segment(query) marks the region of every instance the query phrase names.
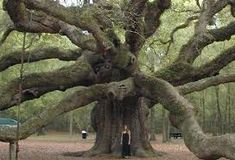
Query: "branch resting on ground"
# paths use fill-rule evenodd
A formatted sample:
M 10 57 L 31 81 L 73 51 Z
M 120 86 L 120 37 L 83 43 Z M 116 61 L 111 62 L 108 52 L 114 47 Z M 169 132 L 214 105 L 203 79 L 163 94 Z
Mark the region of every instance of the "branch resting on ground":
M 47 106 L 44 110 L 44 111 L 33 117 L 28 120 L 20 125 L 19 134 L 19 139 L 24 139 L 35 133 L 36 130 L 46 125 L 52 121 L 61 114 L 66 113 L 75 109 L 80 108 L 88 104 L 101 99 L 104 98 L 110 98 L 109 95 L 114 95 L 113 99 L 121 100 L 125 97 L 133 94 L 134 92 L 134 84 L 133 80 L 131 78 L 118 82 L 113 82 L 106 84 L 99 84 L 88 87 L 80 87 L 79 89 L 69 96 L 65 98 L 58 103 L 58 105 L 52 106 Z M 0 141 L 7 142 L 17 141 L 16 140 L 16 128 L 0 127 Z
M 170 120 L 173 125 L 178 128 L 183 132 L 184 136 L 184 140 L 186 145 L 192 153 L 193 152 L 198 158 L 205 159 L 217 159 L 223 157 L 233 160 L 235 160 L 235 136 L 231 134 L 219 136 L 209 136 L 204 133 L 198 123 L 195 117 L 197 111 L 184 97 L 180 95 L 176 88 L 167 82 L 163 80 L 147 76 L 141 74 L 137 74 L 134 79 L 136 84 L 140 87 L 149 90 L 151 98 L 161 103 L 164 107 L 166 109 L 170 112 Z

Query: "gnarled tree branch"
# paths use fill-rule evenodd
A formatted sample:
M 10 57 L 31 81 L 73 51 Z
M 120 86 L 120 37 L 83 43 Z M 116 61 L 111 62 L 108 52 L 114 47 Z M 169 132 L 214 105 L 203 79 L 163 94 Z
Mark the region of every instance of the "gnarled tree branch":
M 17 1 L 15 0 L 11 0 L 9 1 L 4 1 L 5 6 L 4 7 L 7 11 L 17 30 L 20 31 L 24 32 L 24 31 L 28 32 L 37 33 L 58 33 L 60 28 L 56 27 L 57 20 L 55 18 L 48 16 L 45 15 L 47 14 L 36 12 L 31 11 L 31 12 L 27 10 L 22 0 Z
M 54 1 L 49 1 L 45 0 L 41 1 L 37 0 L 25 0 L 24 2 L 25 6 L 29 9 L 33 9 L 45 12 L 45 13 L 58 19 L 71 25 L 75 25 L 75 26 L 88 31 L 93 34 L 93 35 L 97 42 L 99 48 L 101 48 L 105 50 L 107 50 L 113 47 L 113 46 L 112 42 L 110 42 L 106 35 L 102 30 L 102 27 L 109 27 L 110 24 L 104 23 L 100 17 L 102 14 L 99 16 L 97 16 L 98 13 L 102 13 L 99 8 L 94 5 L 88 7 L 84 7 L 82 8 L 76 7 L 75 9 L 70 7 L 65 7 L 59 4 Z M 51 6 L 55 6 L 52 9 Z
M 146 7 L 147 0 L 131 0 L 128 5 L 128 8 L 126 12 L 125 11 L 125 16 L 126 16 L 128 21 L 129 21 L 127 28 L 126 35 L 125 34 L 126 39 L 126 43 L 129 44 L 131 52 L 136 55 L 141 48 L 145 40 L 144 33 L 144 26 L 142 16 L 143 18 L 143 12 Z
M 181 94 L 183 94 L 183 95 L 191 93 L 196 91 L 200 91 L 212 86 L 216 86 L 220 84 L 232 82 L 235 82 L 235 74 L 230 74 L 232 75 L 220 75 L 212 77 L 206 78 L 208 79 L 204 79 L 194 82 L 188 83 L 184 85 L 177 87 Z
M 133 54 L 137 55 L 139 51 L 145 43 L 146 39 L 153 35 L 160 24 L 160 17 L 164 11 L 170 7 L 170 0 L 159 0 L 161 1 L 156 0 L 152 2 L 149 2 L 145 0 L 132 0 L 134 1 L 130 1 L 128 9 L 126 13 L 127 20 L 129 21 L 126 31 L 126 41 L 129 46 L 130 46 L 130 50 Z
M 70 39 L 72 43 L 78 46 L 83 49 L 91 50 L 92 51 L 96 51 L 97 47 L 96 46 L 96 42 L 94 38 L 90 35 L 88 34 L 90 33 L 85 33 L 85 32 L 72 25 L 70 25 L 61 21 L 58 22 L 58 23 L 60 27 L 60 31 L 58 32 L 62 35 L 65 35 Z
M 65 50 L 53 47 L 48 47 L 46 48 L 41 48 L 28 51 L 27 51 L 23 54 L 24 60 L 24 62 L 28 63 L 29 62 L 33 62 L 42 60 L 47 59 L 56 58 L 60 60 L 70 61 L 75 60 L 82 55 L 81 54 L 82 51 L 78 50 Z M 21 63 L 20 55 L 22 54 L 22 51 L 15 51 L 11 53 L 4 56 L 0 57 L 0 72 L 4 70 L 13 65 Z
M 83 56 L 77 60 L 74 64 L 68 67 L 64 67 L 58 70 L 45 73 L 35 73 L 27 75 L 23 78 L 23 84 L 22 88 L 23 88 L 22 102 L 26 101 L 27 100 L 36 98 L 40 96 L 45 93 L 56 90 L 64 90 L 71 87 L 79 85 L 89 85 L 93 79 L 92 74 L 93 76 L 93 70 L 90 65 L 84 57 Z M 15 79 L 10 82 L 6 85 L 1 87 L 0 94 L 1 95 L 0 100 L 0 110 L 3 110 L 11 107 L 17 104 L 17 103 L 19 99 L 19 94 L 17 89 L 20 81 L 19 79 Z
M 195 33 L 197 34 L 201 34 L 205 32 L 206 32 L 207 28 L 206 28 L 209 24 L 211 20 L 212 19 L 214 14 L 210 13 L 212 12 L 212 8 L 215 3 L 215 0 L 206 0 L 208 1 L 203 1 L 203 3 L 201 13 L 197 23 L 195 27 Z
M 166 9 L 170 8 L 171 4 L 171 0 L 155 0 L 152 2 L 148 2 L 147 4 L 147 8 L 144 16 L 145 26 L 145 37 L 147 38 L 154 34 L 157 28 L 159 27 L 160 23 L 160 17 L 164 12 Z
M 48 15 L 42 12 L 31 11 L 27 10 L 23 3 L 19 1 L 15 2 L 14 0 L 10 0 L 6 5 L 6 9 L 11 18 L 14 23 L 15 27 L 16 30 L 21 32 L 42 33 L 48 33 L 57 34 L 59 33 L 68 37 L 71 41 L 73 43 L 79 47 L 83 49 L 93 50 L 93 52 L 96 48 L 96 43 L 92 36 L 88 35 L 82 33 L 82 31 L 73 26 L 58 19 Z
M 170 35 L 170 39 L 167 41 L 160 40 L 161 43 L 164 44 L 168 44 L 166 52 L 165 56 L 166 55 L 169 53 L 170 46 L 171 48 L 172 43 L 174 43 L 174 35 L 178 30 L 183 29 L 189 26 L 190 22 L 192 22 L 194 20 L 198 19 L 198 16 L 193 16 L 186 19 L 188 20 L 184 21 L 186 22 L 182 24 L 173 29 Z M 153 41 L 152 43 L 154 43 Z
M 170 112 L 170 119 L 172 124 L 183 132 L 184 136 L 184 140 L 186 145 L 198 158 L 205 159 L 217 159 L 223 157 L 233 160 L 235 159 L 235 136 L 230 134 L 226 135 L 218 136 L 209 136 L 204 134 L 195 117 L 196 112 L 196 108 L 195 108 L 182 96 L 179 93 L 172 85 L 167 82 L 163 80 L 139 74 L 137 74 L 134 80 L 138 87 L 143 87 L 151 92 L 151 98 L 161 103 L 164 107 L 166 109 Z
M 219 55 L 211 61 L 197 68 L 195 68 L 195 73 L 192 75 L 197 79 L 201 79 L 206 77 L 215 75 L 219 74 L 219 71 L 230 63 L 235 60 L 235 46 L 233 46 L 224 51 Z
M 218 75 L 220 70 L 230 63 L 235 60 L 235 50 L 234 46 L 222 52 L 221 54 L 211 61 L 204 65 L 196 68 L 191 66 L 190 64 L 182 62 L 183 63 L 174 63 L 165 68 L 160 70 L 155 73 L 155 76 L 163 79 L 171 83 L 176 86 L 178 86 L 187 83 L 196 81 L 205 78 L 213 76 Z
M 199 28 L 205 28 L 203 29 L 197 29 L 200 31 L 195 32 L 195 33 L 191 39 L 186 43 L 188 44 L 183 45 L 180 51 L 179 57 L 176 60 L 176 62 L 184 61 L 190 64 L 192 64 L 197 57 L 201 54 L 202 49 L 206 46 L 215 42 L 216 41 L 221 41 L 228 40 L 232 37 L 231 36 L 235 34 L 235 23 L 233 22 L 226 26 L 218 29 L 209 30 L 205 29 L 207 25 L 210 18 L 208 20 L 208 16 L 211 17 L 222 9 L 227 5 L 228 5 L 228 1 L 226 0 L 220 0 L 213 4 L 211 8 L 207 14 L 206 12 L 206 17 L 202 18 L 202 14 L 200 18 L 207 22 L 202 24 L 202 22 L 198 21 L 198 25 L 200 24 Z
M 46 125 L 51 122 L 54 118 L 62 114 L 73 110 L 84 106 L 90 103 L 103 98 L 109 98 L 110 92 L 115 95 L 115 99 L 121 100 L 125 97 L 134 93 L 134 85 L 133 80 L 131 78 L 118 82 L 112 82 L 108 84 L 101 84 L 95 85 L 88 87 L 81 87 L 77 89 L 74 93 L 69 96 L 68 96 L 59 102 L 58 105 L 53 106 L 49 106 L 42 112 L 38 114 L 38 115 L 31 118 L 22 124 L 20 125 L 19 134 L 19 139 L 24 139 L 31 135 L 32 134 L 38 129 Z M 16 128 L 14 128 L 0 127 L 0 141 L 7 142 L 16 141 Z

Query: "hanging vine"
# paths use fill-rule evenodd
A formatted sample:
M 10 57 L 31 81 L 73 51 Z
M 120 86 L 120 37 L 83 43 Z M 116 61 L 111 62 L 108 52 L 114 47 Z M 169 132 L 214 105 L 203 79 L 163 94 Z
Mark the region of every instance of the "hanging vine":
M 19 123 L 20 117 L 20 106 L 22 99 L 23 83 L 24 66 L 24 56 L 25 52 L 26 40 L 26 34 L 24 31 L 23 39 L 22 48 L 21 59 L 20 74 L 20 78 L 19 89 L 18 87 L 19 91 L 19 97 L 17 105 L 17 128 L 16 133 L 17 131 L 16 136 L 16 152 L 15 156 L 16 155 L 15 159 L 18 160 L 19 146 L 18 141 L 19 143 L 19 139 L 20 125 L 20 121 Z

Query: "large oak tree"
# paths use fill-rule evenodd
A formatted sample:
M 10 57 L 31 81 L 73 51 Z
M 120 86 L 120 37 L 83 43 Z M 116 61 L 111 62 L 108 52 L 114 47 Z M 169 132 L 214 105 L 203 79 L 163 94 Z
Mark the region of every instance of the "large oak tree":
M 139 0 L 119 1 L 124 5 L 115 5 L 109 1 L 97 1 L 93 4 L 85 4 L 81 7 L 66 7 L 53 0 L 4 0 L 4 8 L 13 23 L 3 35 L 1 44 L 13 30 L 30 33 L 48 33 L 61 35 L 66 37 L 80 49 L 72 51 L 59 48 L 40 48 L 22 53 L 17 51 L 0 58 L 0 71 L 4 71 L 9 67 L 22 62 L 21 55 L 26 59 L 29 52 L 31 56 L 31 63 L 45 59 L 56 58 L 67 61 L 75 61 L 75 63 L 57 70 L 45 73 L 33 73 L 23 77 L 22 98 L 19 94 L 18 87 L 21 81 L 18 77 L 0 89 L 0 110 L 5 110 L 15 106 L 19 102 L 35 99 L 49 92 L 56 90 L 64 90 L 77 86 L 83 86 L 71 95 L 66 97 L 54 106 L 47 106 L 45 110 L 21 124 L 19 138 L 24 139 L 33 134 L 35 130 L 51 122 L 55 117 L 93 102 L 99 101 L 91 113 L 92 125 L 97 134 L 95 144 L 89 151 L 82 153 L 86 156 L 107 153 L 120 154 L 120 133 L 124 124 L 128 124 L 132 132 L 132 138 L 131 149 L 133 154 L 137 156 L 152 156 L 156 153 L 148 141 L 147 119 L 148 111 L 155 103 L 161 103 L 170 113 L 169 117 L 172 124 L 183 132 L 185 145 L 198 157 L 204 159 L 215 159 L 224 157 L 235 160 L 235 135 L 209 136 L 204 133 L 195 118 L 198 110 L 185 99 L 184 95 L 223 83 L 235 82 L 235 75 L 219 75 L 220 71 L 235 59 L 235 46 L 225 49 L 214 59 L 199 67 L 193 66 L 193 62 L 199 57 L 205 47 L 216 42 L 228 40 L 235 34 L 235 22 L 233 21 L 220 28 L 209 29 L 209 26 L 217 13 L 221 12 L 226 7 L 231 7 L 231 17 L 235 15 L 235 0 L 205 0 L 201 3 L 197 2 L 199 10 L 194 17 L 190 17 L 185 24 L 175 28 L 172 33 L 169 43 L 173 42 L 173 34 L 179 29 L 184 27 L 191 21 L 196 21 L 193 36 L 181 48 L 176 59 L 166 67 L 157 71 L 150 76 L 140 72 L 138 61 L 140 51 L 146 42 L 157 30 L 161 24 L 160 17 L 166 10 L 171 9 L 171 0 Z M 6 142 L 16 141 L 16 131 L 12 128 L 0 128 L 0 140 Z M 115 26 L 120 27 L 125 33 L 125 41 L 122 41 L 115 31 Z M 83 31 L 87 30 L 88 34 Z

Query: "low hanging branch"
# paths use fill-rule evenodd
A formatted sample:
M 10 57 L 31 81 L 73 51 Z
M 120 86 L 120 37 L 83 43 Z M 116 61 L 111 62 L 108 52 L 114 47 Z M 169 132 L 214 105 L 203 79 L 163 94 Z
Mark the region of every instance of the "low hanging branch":
M 212 86 L 216 86 L 220 84 L 232 82 L 235 82 L 235 74 L 230 74 L 232 75 L 220 75 L 212 77 L 205 79 L 200 80 L 195 82 L 188 83 L 184 85 L 177 87 L 177 88 L 182 95 L 183 93 L 183 95 L 191 93 L 196 91 L 200 91 Z
M 82 55 L 73 65 L 59 69 L 58 70 L 45 73 L 35 73 L 24 76 L 23 93 L 22 102 L 27 101 L 25 100 L 33 99 L 40 96 L 45 93 L 56 90 L 64 90 L 71 87 L 79 85 L 89 85 L 93 79 L 93 70 L 90 65 L 84 57 Z M 1 95 L 0 100 L 1 104 L 0 105 L 0 110 L 3 110 L 11 107 L 15 105 L 18 100 L 19 97 L 17 89 L 16 89 L 19 83 L 19 79 L 15 79 L 8 83 L 9 84 L 1 87 L 0 94 Z
M 130 78 L 119 82 L 112 82 L 108 84 L 99 84 L 88 87 L 81 87 L 77 89 L 74 93 L 66 97 L 57 104 L 59 105 L 51 106 L 47 106 L 47 108 L 36 116 L 34 116 L 22 124 L 20 126 L 19 139 L 24 139 L 30 136 L 31 135 L 38 129 L 54 120 L 57 117 L 62 114 L 84 106 L 97 100 L 99 100 L 103 98 L 110 98 L 111 94 L 113 99 L 122 100 L 123 98 L 134 94 L 134 85 L 133 80 Z M 16 129 L 14 128 L 4 127 L 0 127 L 0 141 L 6 142 L 10 142 L 15 140 L 16 136 Z
M 235 159 L 235 136 L 230 134 L 229 135 L 215 136 L 209 136 L 204 134 L 195 117 L 196 112 L 196 108 L 195 108 L 182 96 L 179 93 L 172 85 L 167 82 L 163 80 L 139 74 L 137 74 L 134 79 L 136 84 L 140 87 L 144 87 L 146 89 L 150 91 L 151 98 L 161 103 L 164 107 L 166 109 L 170 112 L 170 119 L 172 124 L 176 127 L 180 129 L 184 134 L 184 140 L 186 145 L 198 158 L 205 159 L 217 159 L 223 157 L 233 160 Z
M 62 90 L 79 85 L 86 85 L 84 86 L 90 85 L 94 83 L 100 83 L 100 80 L 111 79 L 113 75 L 112 67 L 124 69 L 131 69 L 131 66 L 134 65 L 136 59 L 128 52 L 122 52 L 117 56 L 113 60 L 113 65 L 109 62 L 104 61 L 103 57 L 99 54 L 96 54 L 92 52 L 87 51 L 83 51 L 82 56 L 77 59 L 74 64 L 62 68 L 54 71 L 43 73 L 34 73 L 24 76 L 25 83 L 23 85 L 23 95 L 22 102 L 40 97 L 42 95 L 48 92 L 56 90 Z M 15 105 L 19 96 L 17 93 L 16 85 L 17 86 L 19 82 L 19 79 L 14 79 L 6 85 L 2 86 L 0 92 L 3 96 L 0 97 L 0 111 L 11 107 Z M 122 59 L 125 58 L 125 61 Z
M 46 59 L 49 59 L 56 58 L 60 60 L 70 61 L 74 61 L 79 57 L 81 56 L 81 51 L 79 50 L 66 50 L 54 47 L 49 47 L 45 48 L 41 48 L 28 51 L 27 51 L 23 54 L 24 60 L 24 62 L 34 62 Z M 20 63 L 20 59 L 21 51 L 15 51 L 13 52 L 8 54 L 4 56 L 0 57 L 0 72 L 6 70 L 7 68 Z

